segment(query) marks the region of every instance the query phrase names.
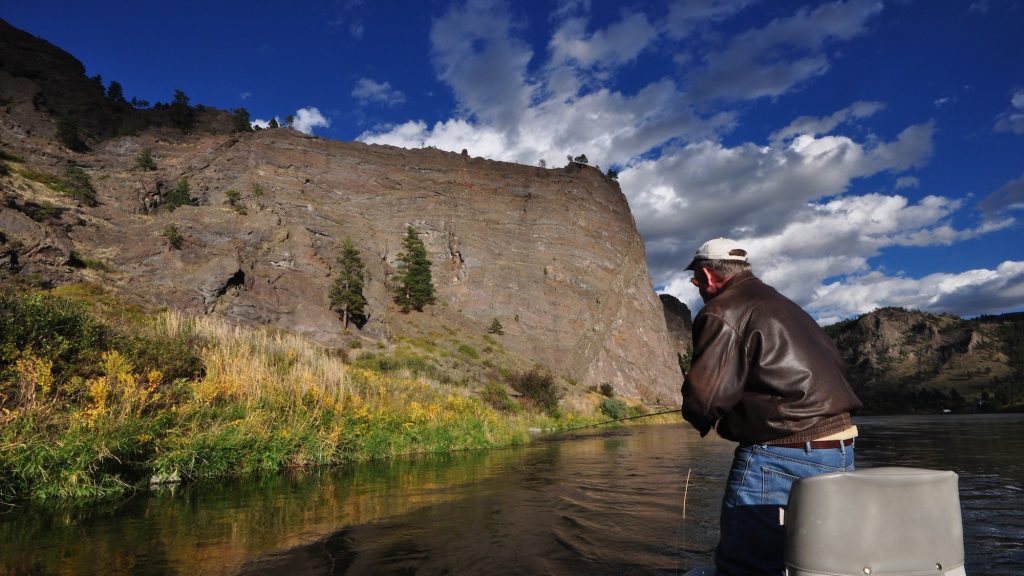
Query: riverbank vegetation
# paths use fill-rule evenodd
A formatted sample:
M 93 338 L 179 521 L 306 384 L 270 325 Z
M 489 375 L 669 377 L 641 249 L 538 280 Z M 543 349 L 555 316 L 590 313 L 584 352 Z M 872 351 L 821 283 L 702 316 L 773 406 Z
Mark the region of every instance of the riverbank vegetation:
M 403 341 L 371 351 L 327 349 L 294 334 L 236 326 L 216 317 L 188 318 L 168 311 L 151 317 L 91 288 L 66 286 L 56 293 L 0 290 L 0 507 L 24 503 L 58 505 L 115 499 L 151 483 L 273 473 L 287 469 L 328 466 L 408 454 L 505 446 L 528 441 L 528 427 L 561 429 L 606 419 L 597 406 L 586 414 L 558 409 L 555 378 L 537 368 L 522 373 L 474 358 L 465 351 L 449 354 L 451 362 L 475 362 L 479 387 L 468 386 L 452 374 L 473 374 L 471 370 L 436 363 L 436 342 Z

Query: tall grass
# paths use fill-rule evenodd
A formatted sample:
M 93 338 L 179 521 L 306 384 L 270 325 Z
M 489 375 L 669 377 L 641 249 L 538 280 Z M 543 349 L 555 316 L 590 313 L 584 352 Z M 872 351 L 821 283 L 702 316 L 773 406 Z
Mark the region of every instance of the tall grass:
M 102 329 L 91 344 L 105 349 L 78 350 L 69 358 L 66 346 L 54 347 L 56 357 L 29 341 L 40 331 L 27 330 L 25 340 L 3 342 L 7 362 L 0 385 L 0 504 L 13 505 L 22 502 L 66 504 L 115 498 L 146 484 L 152 478 L 193 478 L 269 473 L 289 468 L 329 465 L 415 453 L 491 447 L 525 442 L 528 416 L 502 412 L 459 389 L 405 369 L 382 371 L 348 365 L 338 352 L 322 348 L 294 335 L 237 326 L 213 317 L 193 319 L 167 312 L 152 319 L 132 337 Z M 37 313 L 44 321 L 57 317 L 64 325 L 93 327 L 85 315 L 58 299 L 52 302 L 62 314 Z M 6 295 L 0 315 L 8 321 L 19 299 Z M 175 360 L 193 353 L 197 362 Z

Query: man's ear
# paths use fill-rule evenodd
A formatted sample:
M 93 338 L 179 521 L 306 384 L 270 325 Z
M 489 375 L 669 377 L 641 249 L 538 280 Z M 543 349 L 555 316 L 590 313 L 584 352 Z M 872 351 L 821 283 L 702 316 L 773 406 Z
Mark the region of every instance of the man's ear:
M 712 294 L 718 293 L 719 289 L 725 285 L 727 278 L 718 274 L 713 270 L 707 267 L 701 267 L 707 280 L 707 291 Z

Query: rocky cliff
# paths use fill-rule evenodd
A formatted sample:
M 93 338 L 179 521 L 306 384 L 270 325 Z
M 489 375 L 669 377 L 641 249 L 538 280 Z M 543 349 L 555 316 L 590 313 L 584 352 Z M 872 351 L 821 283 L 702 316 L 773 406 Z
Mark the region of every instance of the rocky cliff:
M 429 327 L 483 333 L 495 318 L 503 324 L 502 346 L 587 387 L 610 382 L 617 394 L 655 403 L 678 403 L 679 371 L 661 307 L 648 275 L 643 244 L 619 185 L 593 168 L 577 164 L 550 169 L 503 163 L 432 149 L 411 150 L 325 140 L 284 129 L 229 134 L 229 115 L 209 109 L 192 109 L 199 120 L 188 134 L 166 125 L 164 110 L 143 110 L 102 100 L 75 59 L 53 46 L 4 25 L 0 27 L 0 148 L 4 155 L 0 187 L 0 263 L 6 274 L 48 283 L 92 282 L 152 308 L 167 307 L 195 314 L 218 314 L 246 322 L 278 326 L 333 347 L 355 337 L 386 343 L 394 337 L 431 333 Z M 401 314 L 391 301 L 390 282 L 407 225 L 416 228 L 428 248 L 439 302 L 424 313 Z M 347 335 L 327 299 L 337 258 L 346 237 L 361 251 L 371 277 L 366 287 L 369 320 L 361 330 Z M 58 119 L 71 116 L 82 129 L 83 148 L 76 152 L 57 141 Z M 94 191 L 94 199 L 69 194 L 62 180 L 71 166 L 80 167 Z M 184 182 L 194 204 L 171 209 L 167 197 Z M 169 226 L 182 236 L 180 250 L 167 241 Z M 144 150 L 153 157 L 153 170 L 137 165 Z
M 932 409 L 1005 408 L 1024 403 L 1024 314 L 1010 314 L 965 320 L 951 315 L 938 315 L 896 308 L 885 308 L 826 328 L 837 344 L 846 362 L 849 379 L 865 402 L 867 410 L 877 412 L 901 412 Z
M 674 346 L 674 351 L 683 363 L 687 365 L 692 354 L 692 313 L 686 305 L 675 297 L 669 294 L 660 294 L 659 297 L 662 303 L 666 323 L 670 338 Z

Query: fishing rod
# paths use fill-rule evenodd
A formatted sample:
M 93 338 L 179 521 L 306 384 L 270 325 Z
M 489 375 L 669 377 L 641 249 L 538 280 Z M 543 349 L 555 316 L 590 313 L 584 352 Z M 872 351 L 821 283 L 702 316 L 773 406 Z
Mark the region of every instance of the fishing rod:
M 674 409 L 668 410 L 653 413 L 614 419 L 596 423 L 580 426 L 570 428 L 542 436 L 542 438 L 547 438 L 563 434 L 574 431 L 630 420 L 655 416 L 673 413 L 677 413 L 681 412 L 681 408 Z

